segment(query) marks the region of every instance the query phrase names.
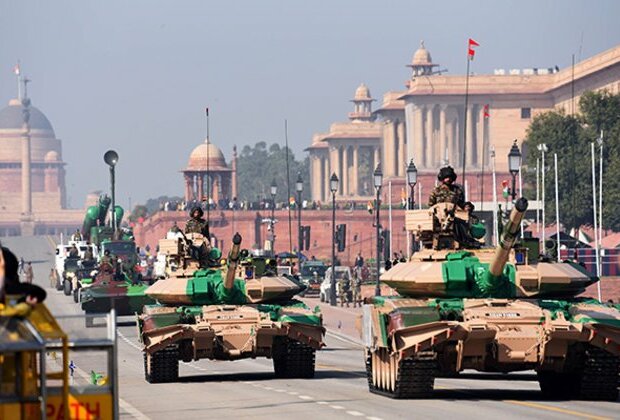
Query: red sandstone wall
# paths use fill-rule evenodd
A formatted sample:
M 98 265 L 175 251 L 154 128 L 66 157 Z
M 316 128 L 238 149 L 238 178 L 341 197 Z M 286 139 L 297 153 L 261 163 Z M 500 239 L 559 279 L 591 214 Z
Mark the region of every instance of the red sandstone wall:
M 336 214 L 336 224 L 347 223 L 347 247 L 345 252 L 337 254 L 344 263 L 352 263 L 359 251 L 366 258 L 375 256 L 376 250 L 376 233 L 373 225 L 375 216 L 363 210 L 349 212 L 339 209 Z M 224 241 L 224 253 L 227 251 L 233 231 L 238 231 L 244 239 L 243 247 L 252 248 L 255 244 L 255 220 L 257 211 L 238 211 L 234 213 L 235 218 L 233 227 L 232 211 L 216 211 L 211 214 L 212 226 L 211 231 L 218 239 Z M 302 212 L 302 225 L 311 225 L 310 251 L 303 251 L 308 256 L 314 255 L 318 258 L 331 259 L 331 210 L 310 210 Z M 138 245 L 143 247 L 147 245 L 154 249 L 159 239 L 164 237 L 175 221 L 179 227 L 183 228 L 187 219 L 187 214 L 183 212 L 159 212 L 145 220 L 143 224 L 137 225 L 134 229 Z M 393 253 L 401 250 L 406 253 L 406 238 L 404 228 L 404 210 L 394 210 L 392 214 Z M 278 210 L 275 214 L 278 221 L 275 229 L 276 235 L 275 248 L 276 252 L 289 250 L 288 215 L 287 210 Z M 297 214 L 293 211 L 292 230 L 293 248 L 297 248 Z M 381 210 L 381 224 L 388 230 L 388 210 Z M 266 225 L 261 225 L 263 241 L 267 233 Z M 270 212 L 262 211 L 260 215 L 266 218 L 270 216 Z

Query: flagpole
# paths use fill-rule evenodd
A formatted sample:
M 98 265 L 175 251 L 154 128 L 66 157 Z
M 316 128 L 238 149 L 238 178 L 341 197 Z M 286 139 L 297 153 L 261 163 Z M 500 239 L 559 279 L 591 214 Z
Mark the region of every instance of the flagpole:
M 519 196 L 522 197 L 523 197 L 523 192 L 522 187 L 523 189 L 522 182 L 522 166 L 520 166 L 518 175 L 519 177 Z M 520 231 L 521 237 L 523 240 L 524 236 L 524 226 L 523 217 L 520 224 Z
M 602 299 L 600 281 L 599 249 L 598 233 L 597 212 L 596 187 L 596 180 L 595 157 L 595 149 L 594 142 L 591 142 L 591 153 L 592 175 L 592 188 L 593 210 L 594 227 L 595 237 L 595 251 L 596 273 L 599 280 L 597 283 L 598 300 L 601 301 Z
M 499 225 L 497 217 L 498 204 L 497 197 L 497 184 L 496 180 L 495 159 L 495 150 L 493 146 L 491 149 L 492 172 L 493 188 L 493 233 L 494 245 L 498 245 L 498 227 Z
M 209 175 L 210 169 L 210 155 L 209 151 L 210 137 L 210 130 L 209 111 L 208 107 L 205 109 L 206 113 L 206 119 L 207 141 L 207 148 L 206 152 L 207 156 L 207 160 L 206 169 L 207 167 L 206 175 L 206 179 L 207 183 L 206 187 L 207 198 L 206 202 L 207 212 L 207 224 L 210 225 L 210 173 Z M 210 237 L 209 240 L 210 243 Z
M 483 214 L 484 204 L 484 180 L 485 168 L 486 148 L 486 144 L 487 140 L 486 136 L 483 136 L 482 153 L 482 168 L 481 172 L 480 193 L 480 213 Z M 483 124 L 485 124 L 487 116 L 486 104 L 483 113 Z M 489 131 L 485 130 L 485 134 Z
M 284 122 L 285 137 L 286 157 L 286 164 L 287 186 L 287 191 L 288 213 L 288 218 L 289 240 L 289 249 L 291 253 L 293 253 L 292 238 L 292 226 L 291 211 L 290 196 L 291 198 L 290 189 L 290 170 L 289 157 L 288 134 L 287 119 L 285 119 Z
M 391 252 L 394 252 L 393 245 L 393 239 L 392 218 L 392 184 L 390 180 L 388 183 L 388 222 L 390 234 L 390 244 L 389 242 Z
M 537 205 L 536 212 L 536 230 L 538 236 L 540 232 L 540 195 L 539 197 L 540 191 L 539 166 L 540 166 L 540 158 L 537 158 L 536 165 L 536 201 Z
M 560 230 L 559 207 L 559 193 L 558 170 L 557 157 L 557 153 L 554 153 L 554 162 L 555 184 L 555 190 L 556 224 L 556 235 L 557 243 L 556 247 L 557 251 L 557 261 L 561 263 L 560 246 L 561 245 L 560 238 Z
M 599 245 L 601 245 L 603 230 L 602 220 L 603 210 L 602 202 L 603 192 L 602 186 L 603 174 L 603 130 L 601 130 L 599 141 L 600 150 L 599 169 L 599 209 Z M 601 254 L 599 262 L 601 266 L 600 272 L 603 273 L 603 258 Z
M 18 99 L 21 103 L 22 98 L 21 85 L 21 74 L 20 63 L 18 59 L 18 62 L 16 66 L 14 71 L 17 79 L 18 97 Z
M 466 167 L 466 157 L 467 151 L 466 147 L 467 141 L 467 130 L 468 108 L 468 98 L 469 82 L 470 64 L 469 43 L 468 46 L 467 62 L 466 81 L 465 97 L 464 118 L 464 128 L 463 133 L 462 168 L 462 182 L 465 183 Z

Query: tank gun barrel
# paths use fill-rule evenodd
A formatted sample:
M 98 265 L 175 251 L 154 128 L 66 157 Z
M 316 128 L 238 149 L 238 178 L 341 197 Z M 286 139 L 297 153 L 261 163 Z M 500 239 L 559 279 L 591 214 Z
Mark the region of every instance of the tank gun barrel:
M 240 245 L 242 241 L 242 237 L 239 233 L 235 233 L 233 240 L 233 245 L 228 257 L 227 265 L 228 269 L 226 275 L 224 286 L 227 290 L 231 290 L 233 288 L 236 270 L 240 259 Z
M 515 203 L 510 215 L 509 220 L 506 224 L 503 230 L 503 234 L 496 249 L 495 255 L 489 267 L 489 273 L 493 276 L 497 277 L 501 275 L 503 271 L 511 250 L 517 238 L 523 218 L 528 207 L 528 202 L 526 198 L 520 197 Z

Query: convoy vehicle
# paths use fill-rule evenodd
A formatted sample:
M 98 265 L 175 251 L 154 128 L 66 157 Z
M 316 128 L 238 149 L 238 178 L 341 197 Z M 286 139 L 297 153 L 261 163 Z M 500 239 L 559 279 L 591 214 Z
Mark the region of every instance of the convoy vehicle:
M 395 398 L 413 398 L 431 396 L 436 375 L 454 375 L 467 368 L 491 373 L 536 370 L 541 390 L 546 397 L 617 401 L 620 366 L 620 309 L 589 298 L 578 296 L 599 279 L 573 261 L 556 262 L 539 255 L 537 238 L 519 239 L 520 224 L 527 206 L 527 199 L 518 199 L 515 204 L 496 249 L 468 245 L 472 239 L 463 240 L 455 226 L 468 226 L 468 214 L 450 203 L 440 203 L 427 210 L 407 210 L 406 227 L 423 246 L 408 262 L 398 264 L 381 276 L 381 281 L 396 290 L 400 297 L 371 297 L 363 308 L 361 334 L 365 349 L 367 376 L 370 391 Z
M 149 383 L 178 381 L 180 361 L 189 362 L 200 359 L 227 360 L 262 357 L 272 358 L 276 377 L 311 378 L 315 372 L 315 351 L 323 346 L 324 329 L 321 315 L 317 308 L 313 311 L 302 302 L 294 299 L 294 295 L 303 290 L 303 286 L 284 276 L 278 276 L 275 265 L 269 265 L 264 257 L 249 257 L 249 252 L 240 249 L 241 237 L 238 233 L 233 237 L 233 246 L 224 267 L 221 261 L 221 251 L 210 246 L 201 234 L 191 233 L 180 238 L 159 240 L 160 251 L 167 255 L 166 278 L 147 288 L 146 295 L 156 300 L 158 304 L 146 306 L 138 319 L 140 338 L 143 345 L 145 378 Z
M 325 275 L 327 267 L 323 261 L 311 261 L 306 261 L 301 264 L 300 277 L 302 283 L 306 286 L 306 290 L 303 292 L 303 296 L 320 296 L 320 287 Z

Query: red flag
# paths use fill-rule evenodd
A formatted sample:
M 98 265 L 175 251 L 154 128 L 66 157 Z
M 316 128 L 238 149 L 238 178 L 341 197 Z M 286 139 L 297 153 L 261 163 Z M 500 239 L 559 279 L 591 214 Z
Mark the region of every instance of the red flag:
M 480 45 L 474 40 L 470 38 L 469 37 L 468 44 L 468 58 L 471 60 L 475 59 L 474 58 L 475 52 L 474 47 L 476 47 Z
M 209 108 L 207 107 L 205 108 L 206 112 L 206 115 L 208 118 L 209 114 Z
M 490 117 L 489 108 L 489 104 L 485 104 L 483 110 L 483 114 L 484 118 L 488 118 Z

